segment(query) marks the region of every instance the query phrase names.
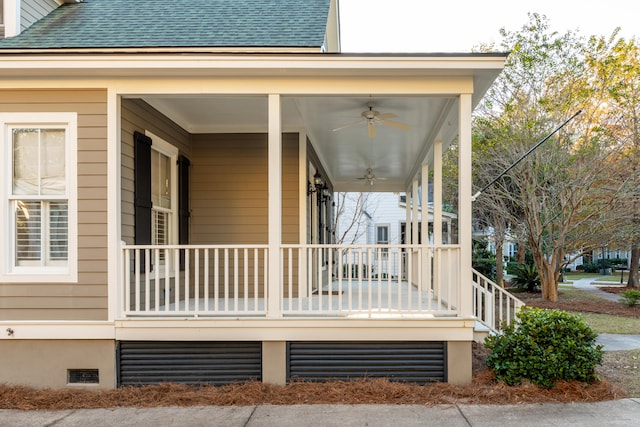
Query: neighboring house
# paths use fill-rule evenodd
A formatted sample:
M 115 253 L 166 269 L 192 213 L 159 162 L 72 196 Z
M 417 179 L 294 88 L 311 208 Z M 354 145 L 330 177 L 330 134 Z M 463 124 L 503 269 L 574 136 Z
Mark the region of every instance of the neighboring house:
M 471 113 L 502 68 L 507 54 L 340 54 L 337 0 L 87 0 L 64 3 L 13 37 L 0 40 L 0 236 L 0 382 L 47 387 L 83 384 L 100 388 L 161 382 L 224 383 L 254 379 L 282 385 L 291 378 L 313 379 L 387 376 L 399 380 L 470 383 L 474 316 L 471 257 Z M 418 243 L 418 223 L 427 224 L 429 213 L 411 208 L 412 244 L 405 244 L 407 276 L 404 280 L 330 277 L 336 266 L 361 271 L 365 254 L 357 246 L 332 244 L 332 193 L 361 190 L 362 182 L 355 179 L 369 168 L 387 179 L 376 183 L 376 191 L 419 193 L 434 178 L 434 218 L 445 217 L 438 199 L 442 186 L 442 152 L 455 137 L 459 145 L 458 244 Z M 20 9 L 28 1 L 4 0 L 4 11 Z M 435 220 L 434 234 L 442 235 L 442 221 Z M 397 250 L 380 243 L 375 252 Z M 390 118 L 397 117 L 398 126 L 387 126 Z
M 412 203 L 406 204 L 406 193 L 380 192 L 382 193 L 370 192 L 375 189 L 375 185 L 366 188 L 366 197 L 346 197 L 346 202 L 352 204 L 345 211 L 351 214 L 340 217 L 337 227 L 338 231 L 343 230 L 348 230 L 345 234 L 344 241 L 358 245 L 387 245 L 400 247 L 408 244 L 410 237 L 405 234 L 407 221 L 411 231 Z M 442 210 L 441 217 L 442 226 L 440 230 L 442 245 L 454 244 L 457 237 L 453 233 L 457 215 Z M 434 245 L 434 232 L 433 225 L 434 217 L 433 202 L 428 208 L 428 222 L 427 229 L 429 237 L 427 244 Z M 401 262 L 393 262 L 389 273 L 396 277 L 400 272 Z M 417 244 L 422 244 L 422 222 L 421 218 L 418 222 L 418 231 Z M 359 227 L 352 227 L 353 218 L 358 218 L 363 224 Z M 358 217 L 352 214 L 354 209 L 362 209 L 365 214 Z M 375 258 L 372 267 L 374 275 L 378 273 L 379 267 Z M 418 215 L 422 214 L 421 198 L 419 198 L 417 209 Z M 402 270 L 402 277 L 406 278 L 406 271 Z M 433 194 L 431 190 L 429 199 L 433 201 Z M 359 200 L 364 200 L 361 207 Z

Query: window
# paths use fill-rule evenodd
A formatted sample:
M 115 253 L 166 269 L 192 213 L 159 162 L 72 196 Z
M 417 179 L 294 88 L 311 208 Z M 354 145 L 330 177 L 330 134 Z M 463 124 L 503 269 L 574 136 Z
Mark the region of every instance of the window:
M 154 245 L 160 245 L 175 244 L 177 239 L 176 192 L 177 159 L 178 151 L 176 148 L 156 137 L 153 137 L 153 143 L 151 149 L 151 177 L 152 225 L 151 243 Z M 160 256 L 164 257 L 164 252 L 160 252 Z
M 134 202 L 135 216 L 135 243 L 141 245 L 154 245 L 187 244 L 189 232 L 189 175 L 190 161 L 183 156 L 179 156 L 179 150 L 174 146 L 149 132 L 145 134 L 134 132 L 135 192 Z M 165 251 L 159 251 L 160 265 L 164 265 Z M 184 267 L 184 255 L 181 250 L 180 259 L 180 268 Z
M 72 281 L 77 280 L 76 265 L 76 242 L 77 238 L 76 213 L 76 137 L 77 113 L 0 114 L 0 121 L 4 141 L 0 159 L 4 172 L 2 194 L 1 223 L 7 237 L 2 243 L 1 272 L 3 280 L 20 282 L 25 281 L 47 282 Z
M 377 226 L 376 227 L 376 235 L 377 233 L 376 242 L 378 244 L 389 244 L 389 226 L 387 225 L 379 225 Z

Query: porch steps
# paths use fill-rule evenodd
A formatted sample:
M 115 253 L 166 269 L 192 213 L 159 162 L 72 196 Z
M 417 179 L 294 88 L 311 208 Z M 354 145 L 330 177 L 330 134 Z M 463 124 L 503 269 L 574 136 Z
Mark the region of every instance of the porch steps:
M 477 271 L 472 269 L 473 304 L 473 314 L 476 319 L 476 326 L 474 329 L 474 340 L 476 340 L 476 333 L 479 338 L 484 332 L 484 328 L 488 330 L 487 335 L 490 333 L 499 333 L 503 326 L 513 323 L 518 312 L 525 304 L 520 300 L 500 286 Z M 478 323 L 482 325 L 482 329 L 478 327 Z
M 480 321 L 476 321 L 475 323 L 473 335 L 473 341 L 477 343 L 483 343 L 486 338 L 492 333 L 491 329 Z

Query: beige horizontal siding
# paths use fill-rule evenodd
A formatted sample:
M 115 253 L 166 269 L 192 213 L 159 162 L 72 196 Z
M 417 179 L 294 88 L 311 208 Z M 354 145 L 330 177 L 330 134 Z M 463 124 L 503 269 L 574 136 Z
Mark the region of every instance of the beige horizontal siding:
M 18 283 L 20 284 L 0 283 L 0 320 L 102 320 L 107 318 L 107 160 L 107 113 L 106 90 L 66 90 L 44 89 L 40 90 L 0 90 L 0 112 L 78 112 L 78 120 L 78 283 L 70 284 L 50 283 L 40 284 Z
M 192 244 L 266 244 L 268 240 L 268 181 L 267 134 L 208 134 L 193 136 L 192 182 L 191 206 L 192 210 Z M 283 211 L 287 215 L 283 223 L 283 239 L 285 243 L 298 243 L 298 134 L 285 134 L 283 138 Z

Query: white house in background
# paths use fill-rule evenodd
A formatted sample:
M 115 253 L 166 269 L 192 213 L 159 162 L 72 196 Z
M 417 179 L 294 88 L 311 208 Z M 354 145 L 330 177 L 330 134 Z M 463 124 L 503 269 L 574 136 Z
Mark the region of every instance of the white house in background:
M 405 224 L 409 223 L 409 231 L 412 227 L 412 203 L 406 204 L 406 193 L 378 192 L 370 192 L 361 197 L 356 193 L 350 194 L 345 198 L 348 204 L 344 210 L 351 215 L 339 215 L 336 227 L 336 235 L 343 236 L 342 241 L 358 245 L 388 245 L 392 247 L 399 247 L 408 243 L 405 232 L 407 228 Z M 440 231 L 442 244 L 455 244 L 457 237 L 455 233 L 457 215 L 442 210 L 441 217 L 442 227 Z M 433 202 L 430 202 L 427 215 L 429 236 L 427 244 L 434 245 L 434 217 Z M 401 267 L 404 263 L 396 260 L 389 263 L 391 267 L 390 272 L 394 277 L 399 274 Z M 418 244 L 422 244 L 422 224 L 421 219 L 418 223 Z M 373 257 L 372 274 L 377 274 L 379 269 L 376 257 Z M 418 196 L 417 210 L 418 215 L 422 216 L 422 208 L 421 197 Z M 433 200 L 432 186 L 429 186 L 429 200 Z M 362 210 L 362 215 L 354 215 L 354 211 L 358 209 Z M 355 217 L 359 218 L 360 224 L 353 225 Z M 402 277 L 406 278 L 406 271 L 402 271 Z

